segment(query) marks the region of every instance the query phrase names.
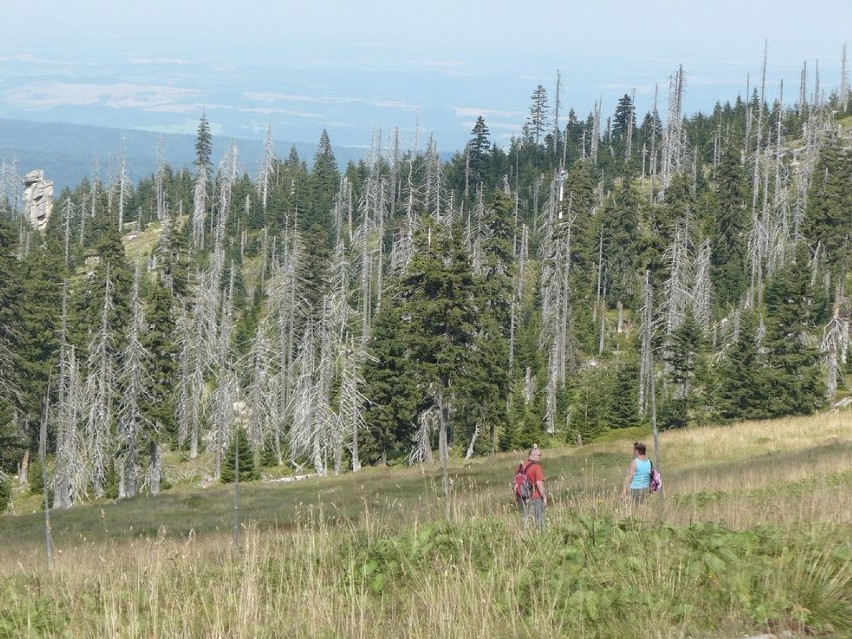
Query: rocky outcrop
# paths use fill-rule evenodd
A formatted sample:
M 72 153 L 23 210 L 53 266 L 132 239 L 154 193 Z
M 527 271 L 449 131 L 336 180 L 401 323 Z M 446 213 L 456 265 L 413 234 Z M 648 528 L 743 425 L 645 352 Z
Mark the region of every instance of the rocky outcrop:
M 53 182 L 44 180 L 44 174 L 41 169 L 28 172 L 24 179 L 24 211 L 32 226 L 38 230 L 44 229 L 49 219 L 53 206 Z

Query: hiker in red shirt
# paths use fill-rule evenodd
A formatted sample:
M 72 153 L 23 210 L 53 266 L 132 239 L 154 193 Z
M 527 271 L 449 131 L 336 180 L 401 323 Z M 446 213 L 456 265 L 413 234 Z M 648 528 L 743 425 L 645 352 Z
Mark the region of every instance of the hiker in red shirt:
M 540 463 L 541 452 L 536 445 L 529 452 L 527 463 L 518 468 L 518 473 L 525 475 L 530 485 L 529 496 L 527 496 L 526 491 L 521 491 L 516 488 L 516 500 L 523 519 L 525 529 L 529 527 L 530 515 L 534 516 L 538 528 L 543 531 L 545 520 L 544 512 L 547 504 L 547 498 L 544 483 L 545 477 Z

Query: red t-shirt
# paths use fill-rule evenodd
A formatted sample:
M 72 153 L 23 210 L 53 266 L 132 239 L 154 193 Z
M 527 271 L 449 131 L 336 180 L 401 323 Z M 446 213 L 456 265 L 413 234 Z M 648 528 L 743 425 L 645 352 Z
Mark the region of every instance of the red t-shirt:
M 537 482 L 539 481 L 543 482 L 545 480 L 543 470 L 539 463 L 533 463 L 528 468 L 526 472 L 527 477 L 534 485 L 533 499 L 541 499 L 542 496 L 538 488 Z

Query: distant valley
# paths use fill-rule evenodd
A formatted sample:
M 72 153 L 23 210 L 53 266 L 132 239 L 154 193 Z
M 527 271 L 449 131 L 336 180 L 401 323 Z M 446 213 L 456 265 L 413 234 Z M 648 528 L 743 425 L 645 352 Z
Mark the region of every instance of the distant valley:
M 103 181 L 108 181 L 116 174 L 122 149 L 126 156 L 127 170 L 134 183 L 156 172 L 160 143 L 165 161 L 174 169 L 192 165 L 195 155 L 193 135 L 167 134 L 138 130 L 109 128 L 72 124 L 0 119 L 0 163 L 15 167 L 17 174 L 22 177 L 28 172 L 37 169 L 43 170 L 46 179 L 53 181 L 55 193 L 60 193 L 64 187 L 74 187 L 84 178 L 96 175 Z M 237 145 L 242 166 L 252 176 L 256 175 L 263 152 L 263 140 L 219 138 L 213 136 L 214 162 L 217 162 L 232 141 Z M 280 157 L 285 157 L 293 146 L 301 158 L 311 165 L 318 143 L 282 141 L 275 140 L 275 152 Z M 357 161 L 366 153 L 363 148 L 334 146 L 333 150 L 339 166 L 343 169 L 349 161 Z

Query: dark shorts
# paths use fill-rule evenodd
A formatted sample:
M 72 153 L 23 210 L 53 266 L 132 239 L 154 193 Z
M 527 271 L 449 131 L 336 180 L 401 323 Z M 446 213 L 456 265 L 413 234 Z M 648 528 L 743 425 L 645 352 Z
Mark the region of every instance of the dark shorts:
M 649 492 L 649 488 L 639 488 L 637 489 L 631 489 L 631 497 L 633 505 L 639 506 L 644 504 L 648 498 Z

